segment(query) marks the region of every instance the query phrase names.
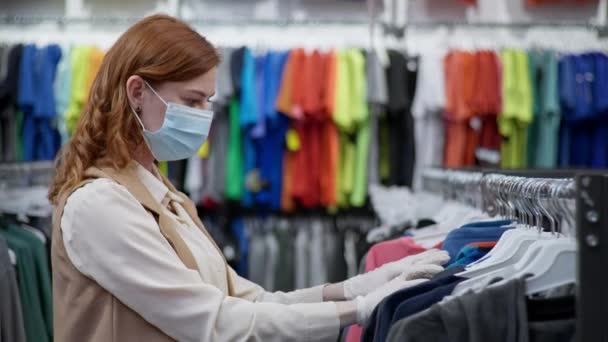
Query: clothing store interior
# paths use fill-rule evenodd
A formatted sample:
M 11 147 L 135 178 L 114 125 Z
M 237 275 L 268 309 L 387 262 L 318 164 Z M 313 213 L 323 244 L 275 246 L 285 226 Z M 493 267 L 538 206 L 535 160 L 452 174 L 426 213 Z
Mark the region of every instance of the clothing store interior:
M 195 203 L 200 218 L 235 273 L 271 291 L 287 292 L 345 280 L 430 249 L 447 251 L 450 260 L 432 278 L 389 294 L 376 305 L 365 323 L 340 328 L 335 341 L 504 341 L 568 341 L 585 342 L 608 341 L 608 303 L 606 271 L 608 264 L 608 155 L 608 0 L 136 0 L 3 0 L 0 13 L 0 342 L 53 342 L 53 295 L 51 253 L 53 207 L 46 196 L 55 171 L 54 158 L 75 132 L 93 82 L 107 50 L 128 27 L 149 14 L 164 13 L 183 20 L 211 42 L 221 54 L 212 106 L 214 115 L 209 137 L 190 159 L 157 162 L 159 171 Z

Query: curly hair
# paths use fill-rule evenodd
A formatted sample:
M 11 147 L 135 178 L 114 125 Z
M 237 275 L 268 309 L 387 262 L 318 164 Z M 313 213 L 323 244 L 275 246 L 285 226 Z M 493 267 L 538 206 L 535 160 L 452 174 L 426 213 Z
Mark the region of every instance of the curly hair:
M 219 64 L 220 56 L 211 43 L 182 21 L 166 15 L 153 15 L 143 19 L 128 29 L 116 42 L 106 54 L 90 89 L 89 96 L 73 136 L 60 152 L 56 160 L 56 172 L 49 190 L 48 199 L 55 205 L 64 193 L 69 192 L 83 180 L 85 171 L 91 166 L 108 167 L 119 169 L 126 167 L 133 158 L 132 154 L 143 141 L 139 126 L 128 103 L 126 84 L 130 76 L 137 75 L 151 83 L 158 83 L 166 81 L 186 81 L 204 74 Z

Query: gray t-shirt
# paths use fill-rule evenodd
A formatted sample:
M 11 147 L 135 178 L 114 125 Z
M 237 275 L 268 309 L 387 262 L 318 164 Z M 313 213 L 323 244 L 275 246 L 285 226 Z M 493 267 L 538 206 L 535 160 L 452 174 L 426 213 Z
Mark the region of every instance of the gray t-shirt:
M 230 98 L 234 93 L 234 89 L 233 85 L 230 65 L 231 57 L 234 50 L 233 48 L 220 48 L 221 62 L 218 67 L 217 71 L 216 88 L 216 94 L 214 98 L 214 102 L 226 106 Z
M 398 322 L 391 328 L 387 342 L 431 342 L 435 341 L 448 342 L 458 342 L 462 341 L 475 342 L 491 341 L 496 342 L 569 342 L 573 340 L 574 332 L 574 320 L 561 320 L 546 322 L 528 322 L 526 305 L 525 280 L 521 279 L 515 279 L 504 284 L 491 287 L 479 293 L 468 293 L 463 295 L 435 305 L 423 312 Z

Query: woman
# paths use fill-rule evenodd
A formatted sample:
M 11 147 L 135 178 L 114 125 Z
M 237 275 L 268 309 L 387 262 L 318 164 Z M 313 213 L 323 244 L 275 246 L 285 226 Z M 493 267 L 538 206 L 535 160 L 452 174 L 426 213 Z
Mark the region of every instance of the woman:
M 376 304 L 389 294 L 401 288 L 416 284 L 440 271 L 448 256 L 443 252 L 431 251 L 386 265 L 372 272 L 343 282 L 285 293 L 267 293 L 260 287 L 237 275 L 227 264 L 223 256 L 203 226 L 191 201 L 178 191 L 158 172 L 155 161 L 183 159 L 192 156 L 207 137 L 213 114 L 209 109 L 209 99 L 214 93 L 216 69 L 221 57 L 208 41 L 182 22 L 167 16 L 158 15 L 144 18 L 122 35 L 106 55 L 90 91 L 86 108 L 74 134 L 59 156 L 56 175 L 48 195 L 55 207 L 52 248 L 55 338 L 61 342 L 100 341 L 335 341 L 341 326 L 365 322 Z

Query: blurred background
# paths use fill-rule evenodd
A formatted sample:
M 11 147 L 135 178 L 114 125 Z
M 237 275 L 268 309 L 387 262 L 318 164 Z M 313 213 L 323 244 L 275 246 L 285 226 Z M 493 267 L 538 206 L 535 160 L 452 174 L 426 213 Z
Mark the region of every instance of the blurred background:
M 200 215 L 235 270 L 270 290 L 288 290 L 342 280 L 359 272 L 360 262 L 373 243 L 402 235 L 407 228 L 422 225 L 438 209 L 412 195 L 423 188 L 422 174 L 429 168 L 482 169 L 537 169 L 606 168 L 608 164 L 608 79 L 607 0 L 156 0 L 0 0 L 0 212 L 2 219 L 30 226 L 50 241 L 50 207 L 45 197 L 56 153 L 68 139 L 82 114 L 89 88 L 105 52 L 125 29 L 144 16 L 161 12 L 184 19 L 220 49 L 222 56 L 214 105 L 215 117 L 210 138 L 190 160 L 160 164 L 161 170 L 197 203 Z

